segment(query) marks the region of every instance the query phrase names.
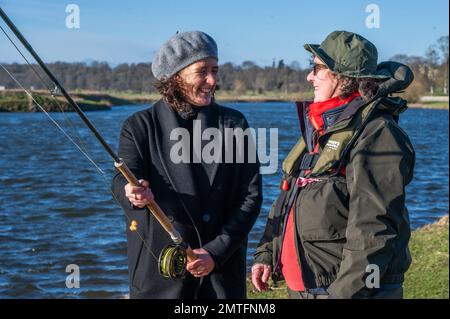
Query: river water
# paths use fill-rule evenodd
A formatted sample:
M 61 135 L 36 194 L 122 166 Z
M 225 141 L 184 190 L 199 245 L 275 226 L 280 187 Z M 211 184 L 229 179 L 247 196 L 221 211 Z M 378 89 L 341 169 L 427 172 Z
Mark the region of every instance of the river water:
M 110 181 L 113 171 L 112 162 L 92 135 L 83 125 L 76 114 L 51 113 L 53 117 L 76 139 L 81 141 L 100 169 L 95 168 L 50 122 L 43 113 L 0 113 L 0 298 L 120 298 L 128 293 L 125 230 L 124 214 L 111 198 Z M 407 188 L 407 204 L 413 229 L 432 222 L 448 212 L 449 201 L 448 110 L 409 109 L 401 117 L 400 124 L 409 135 L 416 150 L 415 178 Z M 279 157 L 278 166 L 298 137 L 299 131 L 295 108 L 292 103 L 234 103 L 226 105 L 241 110 L 253 128 L 278 128 Z M 86 113 L 113 149 L 117 150 L 117 142 L 122 123 L 130 114 L 149 106 L 117 106 L 111 111 Z M 249 237 L 249 261 L 264 228 L 269 208 L 277 195 L 281 169 L 277 173 L 263 176 L 264 203 L 262 211 Z M 73 264 L 80 266 L 80 288 L 70 289 L 66 287 L 66 267 Z

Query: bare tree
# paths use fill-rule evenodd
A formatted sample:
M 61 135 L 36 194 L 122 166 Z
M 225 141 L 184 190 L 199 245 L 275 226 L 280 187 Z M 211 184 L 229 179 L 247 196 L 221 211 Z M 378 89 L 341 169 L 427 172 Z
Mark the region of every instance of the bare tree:
M 439 63 L 439 54 L 435 45 L 431 45 L 427 50 L 425 56 L 426 54 L 426 59 L 428 68 L 427 69 L 427 76 L 429 80 L 430 84 L 430 88 L 429 89 L 431 94 L 433 95 L 435 90 L 436 79 L 438 72 L 437 67 Z
M 448 78 L 449 72 L 448 74 L 449 64 L 449 36 L 447 35 L 448 36 L 443 36 L 438 39 L 437 41 L 439 50 L 441 51 L 443 63 L 444 65 L 444 79 L 443 92 L 444 94 L 448 94 Z

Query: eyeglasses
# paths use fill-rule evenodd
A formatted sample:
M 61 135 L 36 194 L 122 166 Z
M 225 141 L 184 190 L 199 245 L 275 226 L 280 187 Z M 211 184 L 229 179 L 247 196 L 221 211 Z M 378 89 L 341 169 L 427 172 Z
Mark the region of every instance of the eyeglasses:
M 322 64 L 314 64 L 312 68 L 313 74 L 315 77 L 319 71 L 323 69 L 327 69 L 328 67 L 326 65 Z

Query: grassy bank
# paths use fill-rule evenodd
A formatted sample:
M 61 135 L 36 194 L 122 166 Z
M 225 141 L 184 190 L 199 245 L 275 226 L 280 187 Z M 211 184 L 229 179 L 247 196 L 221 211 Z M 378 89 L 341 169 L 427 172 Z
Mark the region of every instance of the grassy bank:
M 231 91 L 224 91 L 220 90 L 216 92 L 215 97 L 218 102 L 287 102 L 307 100 L 312 100 L 313 96 L 313 92 L 295 93 L 264 92 L 264 94 L 260 94 L 250 91 L 239 93 Z M 113 97 L 121 99 L 128 102 L 124 104 L 150 104 L 160 99 L 160 95 L 156 93 L 132 93 L 126 92 L 108 91 L 107 94 Z M 449 110 L 449 103 L 440 101 L 421 101 L 421 102 L 409 104 L 409 107 L 414 108 L 441 109 Z
M 308 100 L 312 98 L 313 94 L 312 92 L 300 93 L 292 93 L 270 92 L 265 92 L 264 94 L 260 94 L 250 91 L 244 92 L 239 94 L 234 92 L 228 91 L 218 91 L 215 95 L 217 101 L 245 102 L 273 102 L 284 101 L 288 102 L 293 101 Z
M 284 94 L 276 92 L 267 92 L 263 94 L 258 94 L 251 91 L 239 93 L 240 94 L 230 91 L 222 91 L 220 90 L 216 92 L 215 97 L 218 102 L 260 102 L 283 101 L 292 101 L 310 99 L 313 93 L 299 94 Z M 160 99 L 161 95 L 157 93 L 135 93 L 131 92 L 109 91 L 103 93 L 101 92 L 74 91 L 75 94 L 94 95 L 103 94 L 107 94 L 112 97 L 118 98 L 126 101 L 130 104 L 147 104 L 152 103 Z
M 19 90 L 7 90 L 3 91 L 0 91 L 0 112 L 31 112 L 40 111 L 36 103 L 36 102 L 49 112 L 74 111 L 64 97 L 60 96 L 53 98 L 48 91 L 33 91 L 31 92 L 33 99 L 24 92 Z M 113 105 L 120 105 L 129 104 L 130 102 L 124 99 L 110 95 L 106 93 L 93 93 L 87 92 L 79 93 L 75 92 L 70 95 L 80 108 L 84 111 L 110 110 Z
M 428 225 L 413 232 L 410 243 L 410 248 L 413 260 L 410 268 L 406 274 L 404 286 L 404 296 L 408 299 L 427 299 L 434 298 L 449 299 L 449 219 L 447 215 L 436 223 Z M 263 293 L 258 293 L 254 289 L 249 279 L 248 286 L 248 297 L 252 299 L 256 298 L 265 299 L 281 299 L 288 298 L 284 282 L 277 283 L 277 285 L 272 285 L 268 291 Z
M 414 108 L 437 109 L 449 110 L 449 104 L 448 102 L 434 101 L 425 101 L 423 102 L 409 104 L 409 107 Z
M 413 262 L 410 269 L 407 273 L 404 287 L 405 289 L 405 298 L 449 298 L 449 219 L 447 215 L 438 222 L 424 227 L 418 230 L 413 233 L 410 246 Z
M 72 97 L 81 108 L 86 111 L 99 110 L 109 110 L 111 107 L 121 105 L 146 104 L 150 104 L 160 99 L 160 95 L 156 93 L 140 93 L 109 91 L 105 92 L 93 91 L 76 90 L 70 93 Z M 297 93 L 266 92 L 263 94 L 258 94 L 254 92 L 247 92 L 237 93 L 229 91 L 218 91 L 216 94 L 216 99 L 219 103 L 230 102 L 287 102 L 303 100 L 311 100 L 313 92 Z M 17 90 L 0 91 L 0 112 L 32 112 L 37 110 L 35 103 L 24 92 Z M 68 104 L 63 97 L 59 96 L 56 102 L 47 91 L 39 91 L 33 91 L 33 97 L 48 111 L 60 111 L 59 104 L 64 111 L 72 111 L 72 109 Z M 408 105 L 413 108 L 444 109 L 449 110 L 449 103 L 440 101 L 424 101 Z

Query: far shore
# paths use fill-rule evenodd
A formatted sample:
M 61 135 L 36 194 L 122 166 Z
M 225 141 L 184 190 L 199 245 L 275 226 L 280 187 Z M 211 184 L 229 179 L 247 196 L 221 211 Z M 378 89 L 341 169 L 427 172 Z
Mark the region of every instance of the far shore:
M 110 110 L 113 106 L 151 104 L 160 99 L 160 95 L 156 93 L 149 94 L 143 93 L 84 91 L 77 90 L 70 93 L 77 104 L 85 111 Z M 281 94 L 274 92 L 269 92 L 265 94 L 238 94 L 230 92 L 220 91 L 216 93 L 216 100 L 220 103 L 242 103 L 288 102 L 306 100 L 311 100 L 312 93 L 308 92 L 301 94 Z M 2 90 L 0 93 L 0 112 L 34 112 L 38 110 L 34 102 L 23 91 L 17 90 Z M 49 111 L 71 111 L 71 108 L 62 96 L 56 96 L 59 103 L 55 101 L 47 91 L 41 90 L 37 90 L 32 92 L 35 99 Z M 449 110 L 448 96 L 439 96 L 435 97 L 424 97 L 418 102 L 407 104 L 411 108 L 436 109 Z
M 433 109 L 449 110 L 449 102 L 423 102 L 419 103 L 416 103 L 408 104 L 408 107 L 411 108 Z

